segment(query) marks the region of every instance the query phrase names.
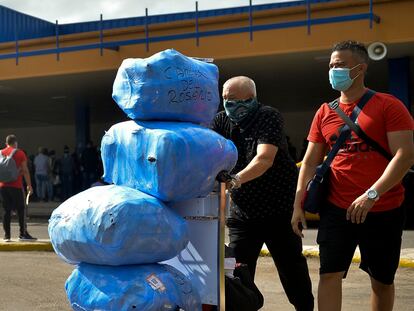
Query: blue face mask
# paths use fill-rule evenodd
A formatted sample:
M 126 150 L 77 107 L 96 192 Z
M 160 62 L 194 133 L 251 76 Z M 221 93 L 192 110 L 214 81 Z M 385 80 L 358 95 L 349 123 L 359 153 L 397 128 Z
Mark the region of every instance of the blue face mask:
M 329 71 L 329 80 L 331 85 L 333 89 L 340 91 L 345 91 L 349 89 L 353 83 L 353 82 L 359 75 L 359 74 L 351 80 L 350 75 L 350 71 L 355 68 L 362 64 L 358 64 L 352 68 L 331 68 Z
M 257 110 L 259 104 L 256 98 L 249 98 L 251 99 L 243 100 L 224 100 L 224 107 L 227 115 L 230 119 L 232 121 L 238 124 L 242 121 L 253 112 Z

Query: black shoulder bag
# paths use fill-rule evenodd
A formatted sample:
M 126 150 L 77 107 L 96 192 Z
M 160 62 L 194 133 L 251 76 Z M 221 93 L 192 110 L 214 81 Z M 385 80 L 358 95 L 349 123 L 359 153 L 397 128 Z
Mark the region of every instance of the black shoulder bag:
M 345 141 L 351 133 L 350 127 L 347 123 L 341 129 L 339 137 L 328 154 L 326 159 L 322 164 L 317 167 L 314 177 L 308 182 L 304 198 L 302 202 L 302 205 L 305 211 L 315 214 L 319 213 L 320 208 L 324 203 L 327 197 L 330 166 L 334 158 Z M 351 114 L 350 121 L 355 124 L 356 121 L 359 114 L 367 102 L 371 99 L 375 92 L 369 89 L 363 96 Z M 337 99 L 328 104 L 331 109 L 337 112 L 337 108 L 342 111 L 339 107 L 339 100 Z
M 256 311 L 262 308 L 264 303 L 264 298 L 260 291 L 255 284 L 249 272 L 249 270 L 246 264 L 242 264 L 236 267 L 234 271 L 234 278 L 229 277 L 225 275 L 225 311 Z

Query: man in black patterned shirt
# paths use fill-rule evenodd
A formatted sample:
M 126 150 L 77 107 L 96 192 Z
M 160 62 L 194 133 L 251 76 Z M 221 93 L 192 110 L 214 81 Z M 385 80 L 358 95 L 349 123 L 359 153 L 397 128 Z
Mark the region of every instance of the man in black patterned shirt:
M 238 150 L 238 162 L 231 173 L 235 174 L 230 187 L 232 202 L 231 214 L 227 222 L 229 229 L 230 247 L 234 249 L 236 261 L 248 265 L 251 274 L 254 278 L 257 261 L 264 242 L 266 244 L 278 270 L 281 282 L 290 302 L 295 306 L 296 310 L 313 310 L 314 302 L 306 259 L 302 254 L 302 241 L 292 230 L 290 221 L 292 215 L 298 171 L 295 164 L 289 155 L 286 137 L 283 127 L 283 119 L 278 110 L 268 106 L 263 106 L 257 101 L 254 81 L 247 77 L 241 76 L 229 79 L 223 86 L 223 98 L 225 111 L 218 113 L 213 122 L 212 129 L 218 133 L 234 142 Z

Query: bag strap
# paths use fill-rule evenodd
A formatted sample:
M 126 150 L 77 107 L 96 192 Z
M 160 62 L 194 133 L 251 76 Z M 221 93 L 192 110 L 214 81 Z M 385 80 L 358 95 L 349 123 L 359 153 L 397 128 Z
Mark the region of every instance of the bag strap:
M 346 124 L 340 129 L 340 134 L 336 142 L 331 149 L 327 156 L 326 160 L 322 164 L 319 169 L 317 169 L 316 173 L 314 178 L 321 183 L 323 181 L 323 177 L 326 173 L 330 167 L 331 163 L 345 141 L 351 134 L 350 125 Z M 362 97 L 359 102 L 355 107 L 351 114 L 351 118 L 347 117 L 354 124 L 356 121 L 359 114 L 368 101 L 371 99 L 375 92 L 369 89 Z M 329 107 L 334 110 L 338 109 L 343 112 L 339 107 L 339 98 L 327 104 Z
M 14 148 L 16 149 L 13 149 L 11 153 L 7 156 L 3 154 L 3 151 L 0 151 L 0 155 L 5 158 L 12 158 L 14 155 L 18 150 L 18 148 Z
M 7 157 L 12 158 L 18 150 L 18 148 L 16 148 L 10 153 L 11 154 Z
M 352 122 L 350 118 L 344 113 L 342 109 L 340 109 L 338 104 L 338 106 L 336 107 L 332 107 L 335 111 L 349 127 L 353 131 L 362 139 L 388 160 L 390 161 L 392 158 L 391 154 L 384 149 L 381 145 L 374 140 L 369 137 L 360 127 L 357 122 Z M 375 94 L 375 92 L 371 90 L 368 90 L 368 92 L 373 92 L 371 93 Z

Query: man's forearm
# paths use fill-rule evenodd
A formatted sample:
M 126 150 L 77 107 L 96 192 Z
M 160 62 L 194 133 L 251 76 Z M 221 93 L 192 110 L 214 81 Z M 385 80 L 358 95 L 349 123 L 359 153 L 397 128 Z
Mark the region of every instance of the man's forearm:
M 26 162 L 22 163 L 22 168 L 21 166 L 22 172 L 22 174 L 25 180 L 27 187 L 33 188 L 32 187 L 31 180 L 29 171 L 26 163 L 24 163 Z
M 24 178 L 27 186 L 30 187 L 32 187 L 30 175 L 28 172 L 24 172 L 23 175 Z
M 250 181 L 259 177 L 265 173 L 273 164 L 273 163 L 274 162 L 269 159 L 256 156 L 252 160 L 244 169 L 237 174 L 240 178 L 240 181 L 242 184 Z
M 317 165 L 312 165 L 305 162 L 303 162 L 301 167 L 300 169 L 297 186 L 294 206 L 301 206 L 300 202 L 301 203 L 303 199 L 304 194 L 306 190 L 306 187 L 308 183 L 313 177 L 316 171 L 316 169 Z
M 397 153 L 389 163 L 381 177 L 371 186 L 376 190 L 380 196 L 388 191 L 393 187 L 400 182 L 409 169 L 414 163 L 413 155 L 409 154 L 403 154 Z

